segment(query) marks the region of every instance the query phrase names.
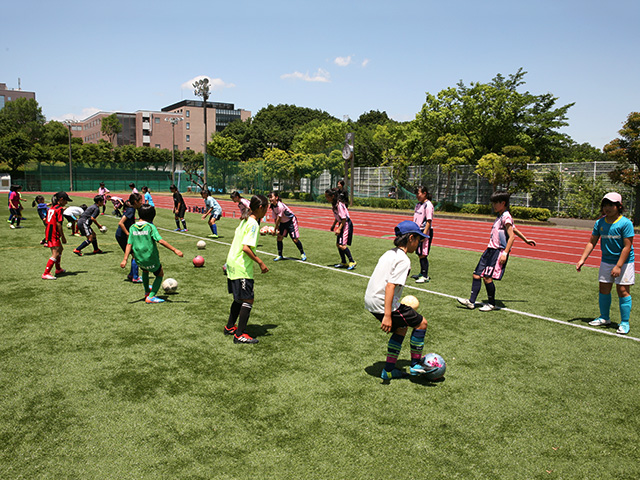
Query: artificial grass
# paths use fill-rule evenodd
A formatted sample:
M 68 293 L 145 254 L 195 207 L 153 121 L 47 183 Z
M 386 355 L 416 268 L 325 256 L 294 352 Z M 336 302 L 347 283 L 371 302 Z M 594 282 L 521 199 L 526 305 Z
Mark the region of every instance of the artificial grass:
M 106 254 L 77 257 L 70 252 L 82 239 L 70 236 L 61 263 L 69 272 L 55 281 L 40 280 L 50 250 L 37 245 L 44 230 L 34 210 L 27 208 L 23 230 L 0 229 L 2 267 L 0 374 L 0 478 L 288 478 L 408 479 L 413 478 L 638 478 L 640 470 L 638 447 L 640 430 L 639 343 L 503 311 L 485 313 L 463 309 L 452 298 L 406 289 L 421 300 L 420 312 L 429 319 L 425 350 L 440 353 L 448 363 L 445 381 L 432 383 L 416 378 L 387 381 L 379 379 L 388 337 L 363 306 L 364 289 L 380 255 L 393 245 L 389 241 L 356 236 L 352 250 L 358 265 L 354 275 L 326 267 L 339 261 L 333 233 L 302 229 L 302 238 L 309 262 L 275 261 L 265 253 L 259 253 L 271 271 L 256 275 L 256 297 L 248 332 L 259 337 L 257 346 L 237 345 L 221 333 L 231 301 L 221 269 L 238 220 L 224 217 L 219 224 L 220 240 L 208 241 L 205 252 L 196 250 L 196 241 L 211 232 L 197 214 L 188 214 L 188 235 L 161 230 L 164 239 L 186 253 L 183 259 L 160 247 L 166 277 L 177 278 L 180 288 L 161 305 L 145 305 L 142 286 L 124 281 L 128 270 L 119 269 L 122 253 L 114 238 L 116 218 L 101 219 L 111 230 L 97 238 Z M 497 283 L 497 299 L 503 306 L 583 325 L 597 314 L 597 280 L 595 268 L 576 273 L 573 266 L 511 257 L 504 281 Z M 434 247 L 430 256 L 432 282 L 419 288 L 455 296 L 467 296 L 471 285 L 471 272 L 480 254 Z M 156 226 L 174 229 L 171 212 L 159 210 Z M 275 238 L 261 236 L 259 251 L 275 254 Z M 406 338 L 398 365 L 408 367 L 409 346 Z M 190 260 L 199 253 L 207 260 L 203 269 L 194 269 Z M 298 250 L 285 238 L 284 254 L 298 258 Z M 640 332 L 632 314 L 630 336 Z M 617 316 L 617 301 L 613 300 L 612 319 Z

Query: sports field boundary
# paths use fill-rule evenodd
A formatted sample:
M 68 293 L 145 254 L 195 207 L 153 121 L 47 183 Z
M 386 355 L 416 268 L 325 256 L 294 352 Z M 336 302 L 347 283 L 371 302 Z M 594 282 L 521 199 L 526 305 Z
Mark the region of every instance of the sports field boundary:
M 504 307 L 500 307 L 497 311 L 504 311 L 527 317 L 546 321 L 566 326 L 577 328 L 595 333 L 612 336 L 616 338 L 639 342 L 640 344 L 640 338 L 627 335 L 620 335 L 616 333 L 595 328 L 589 326 L 576 324 L 554 318 Z M 313 267 L 330 270 L 336 273 L 350 275 L 366 279 L 371 277 L 357 272 L 344 269 L 337 269 L 331 266 L 318 264 L 293 258 L 289 260 Z M 209 242 L 227 246 L 231 246 L 231 243 L 205 237 L 201 237 L 190 233 L 180 232 L 167 228 L 157 227 L 160 230 Z M 418 291 L 429 294 L 456 300 L 458 296 L 426 289 L 410 285 L 405 285 L 404 288 Z M 273 257 L 278 256 L 272 253 L 260 250 L 256 250 L 259 254 Z M 496 314 L 487 313 L 488 316 Z

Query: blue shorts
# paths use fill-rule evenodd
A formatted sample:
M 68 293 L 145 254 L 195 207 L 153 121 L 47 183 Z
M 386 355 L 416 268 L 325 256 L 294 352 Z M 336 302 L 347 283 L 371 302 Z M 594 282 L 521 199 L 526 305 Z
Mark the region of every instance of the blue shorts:
M 499 260 L 504 250 L 499 249 L 487 248 L 483 253 L 474 271 L 475 275 L 485 278 L 491 278 L 495 280 L 501 280 L 508 262 L 508 254 L 507 257 L 507 261 L 502 265 L 499 264 Z

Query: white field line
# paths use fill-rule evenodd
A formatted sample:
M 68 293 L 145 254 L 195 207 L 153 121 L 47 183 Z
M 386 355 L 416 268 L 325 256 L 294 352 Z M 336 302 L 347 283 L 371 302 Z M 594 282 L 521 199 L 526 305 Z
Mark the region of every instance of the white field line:
M 588 326 L 576 324 L 548 317 L 508 308 L 500 308 L 499 310 L 505 311 L 528 317 L 547 321 L 567 326 L 590 331 L 595 333 L 612 336 L 621 339 L 640 342 L 640 338 L 634 337 L 627 335 L 619 335 L 616 333 Z M 317 264 L 307 261 L 303 262 L 299 260 L 293 259 L 295 261 L 302 264 L 318 268 L 330 270 L 337 273 L 351 275 L 363 278 L 368 279 L 371 277 L 356 272 L 343 269 L 337 269 L 333 267 L 325 265 Z M 177 234 L 222 245 L 230 246 L 230 243 L 204 237 L 200 237 L 189 233 L 181 232 L 177 232 L 167 228 L 156 227 L 160 230 L 166 231 L 170 233 Z M 456 296 L 410 285 L 405 285 L 404 289 L 410 289 L 434 295 L 454 299 L 459 298 Z M 273 253 L 257 250 L 260 254 L 275 257 Z M 493 314 L 487 313 L 487 316 Z

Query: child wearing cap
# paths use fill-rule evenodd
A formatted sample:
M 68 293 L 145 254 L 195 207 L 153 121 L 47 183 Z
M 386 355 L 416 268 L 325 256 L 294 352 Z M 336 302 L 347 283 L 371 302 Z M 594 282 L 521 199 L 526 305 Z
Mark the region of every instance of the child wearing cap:
M 66 242 L 63 227 L 63 213 L 65 205 L 71 200 L 66 192 L 62 191 L 57 193 L 53 196 L 51 208 L 48 209 L 46 218 L 45 239 L 45 245 L 51 248 L 51 256 L 48 261 L 44 272 L 41 278 L 47 280 L 55 280 L 58 278 L 50 273 L 54 265 L 56 268 L 55 273 L 58 275 L 66 271 L 60 267 L 61 257 L 63 250 L 63 246 Z
M 495 192 L 490 199 L 493 209 L 497 216 L 492 228 L 488 245 L 481 257 L 473 273 L 472 288 L 470 299 L 457 298 L 458 302 L 469 309 L 475 309 L 475 301 L 480 291 L 483 280 L 488 294 L 488 303 L 482 306 L 479 310 L 485 312 L 491 311 L 496 309 L 494 280 L 501 280 L 504 274 L 510 251 L 516 235 L 531 246 L 535 246 L 535 241 L 529 240 L 519 231 L 515 227 L 509 209 L 510 194 L 506 192 Z
M 592 234 L 576 267 L 579 272 L 600 238 L 602 256 L 599 271 L 599 304 L 600 316 L 588 324 L 594 326 L 610 325 L 611 290 L 615 282 L 618 295 L 621 320 L 616 333 L 623 335 L 629 333 L 630 327 L 629 321 L 632 305 L 632 299 L 629 288 L 635 283 L 634 251 L 633 246 L 634 230 L 632 222 L 621 214 L 624 210 L 621 194 L 610 192 L 605 195 L 601 203 L 601 209 L 603 216 L 595 223 Z
M 387 346 L 387 357 L 381 376 L 385 380 L 405 377 L 405 372 L 395 367 L 408 327 L 413 328 L 410 340 L 411 350 L 411 364 L 410 373 L 414 376 L 425 372 L 420 363 L 428 321 L 412 308 L 400 303 L 403 287 L 410 272 L 411 262 L 407 254 L 414 253 L 419 245 L 426 237 L 418 225 L 412 221 L 403 221 L 395 227 L 395 248 L 390 249 L 381 256 L 369 281 L 364 298 L 365 308 L 375 316 L 381 323 L 380 327 L 385 333 L 392 333 Z

